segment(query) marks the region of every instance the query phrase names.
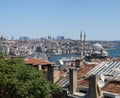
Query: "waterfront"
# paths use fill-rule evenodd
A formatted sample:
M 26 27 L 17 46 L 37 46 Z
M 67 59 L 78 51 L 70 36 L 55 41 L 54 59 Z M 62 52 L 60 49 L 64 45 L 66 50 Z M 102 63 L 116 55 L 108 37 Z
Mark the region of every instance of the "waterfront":
M 52 62 L 57 62 L 64 57 L 66 58 L 75 57 L 80 57 L 80 55 L 78 54 L 71 54 L 73 55 L 69 54 L 62 54 L 60 55 L 54 55 L 49 57 L 49 60 Z M 111 48 L 107 50 L 110 54 L 111 59 L 112 58 L 116 57 L 120 55 L 120 46 L 118 47 Z
M 74 55 L 68 54 L 63 54 L 61 55 L 54 55 L 49 57 L 49 60 L 52 62 L 57 62 L 64 57 L 67 58 L 81 57 L 80 56 L 79 54 L 72 54 Z
M 110 54 L 110 57 L 113 57 L 111 58 L 116 57 L 120 55 L 120 45 L 119 47 L 115 47 L 107 50 Z

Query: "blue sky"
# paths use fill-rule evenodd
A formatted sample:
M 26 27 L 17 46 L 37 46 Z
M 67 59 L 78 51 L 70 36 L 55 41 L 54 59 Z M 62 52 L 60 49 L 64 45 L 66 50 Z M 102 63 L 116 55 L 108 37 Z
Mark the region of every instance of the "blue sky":
M 87 34 L 87 39 L 90 40 L 120 40 L 120 0 L 0 0 L 0 35 L 4 36 L 10 39 L 13 35 L 16 39 L 17 38 L 21 36 L 28 36 L 31 38 L 35 38 L 46 37 L 49 35 L 55 37 L 59 35 L 67 37 L 65 38 L 79 39 L 79 34 L 81 30 Z

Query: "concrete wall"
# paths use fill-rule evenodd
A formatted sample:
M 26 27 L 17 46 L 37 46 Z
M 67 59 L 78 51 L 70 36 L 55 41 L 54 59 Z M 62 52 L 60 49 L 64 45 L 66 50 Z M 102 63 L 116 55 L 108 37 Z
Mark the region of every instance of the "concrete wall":
M 54 70 L 53 75 L 53 83 L 56 83 L 59 79 L 60 81 L 60 71 L 58 70 Z

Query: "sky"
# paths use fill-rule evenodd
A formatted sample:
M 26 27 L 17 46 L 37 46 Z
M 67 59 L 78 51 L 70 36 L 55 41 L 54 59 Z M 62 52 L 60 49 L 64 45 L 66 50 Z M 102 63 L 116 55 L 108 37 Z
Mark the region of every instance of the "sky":
M 88 40 L 120 40 L 120 0 L 0 0 L 0 35 L 10 39 L 11 39 L 13 35 L 14 38 L 18 38 L 22 36 L 28 36 L 31 38 L 38 38 L 50 36 L 54 37 L 59 36 L 64 36 L 65 38 L 78 39 L 79 39 L 81 30 L 83 31 L 81 32 L 86 32 L 86 36 Z

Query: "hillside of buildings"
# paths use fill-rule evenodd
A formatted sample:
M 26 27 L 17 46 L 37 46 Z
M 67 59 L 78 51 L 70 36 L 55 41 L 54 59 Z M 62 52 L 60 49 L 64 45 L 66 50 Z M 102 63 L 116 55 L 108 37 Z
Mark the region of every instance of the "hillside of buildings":
M 54 39 L 56 38 L 47 37 L 49 38 L 32 39 L 30 39 L 25 37 L 24 39 L 24 37 L 16 40 L 12 39 L 13 40 L 8 40 L 2 37 L 0 39 L 0 47 L 1 51 L 5 53 L 8 56 L 17 56 L 30 57 L 41 58 L 45 60 L 46 59 L 48 59 L 46 55 L 45 54 L 53 55 L 68 54 L 80 54 L 81 51 L 80 50 L 81 46 L 80 48 L 80 40 L 75 40 L 69 39 L 62 37 Z M 93 47 L 91 46 L 96 43 L 98 43 L 102 44 L 105 49 L 108 49 L 113 48 L 117 46 L 120 46 L 120 41 L 88 41 L 85 39 L 87 47 L 85 48 L 89 49 Z
M 24 98 L 28 97 L 33 98 L 46 98 L 50 98 L 50 96 L 53 98 L 120 98 L 120 57 L 114 58 L 110 57 L 109 52 L 106 50 L 113 49 L 117 46 L 119 51 L 120 41 L 87 41 L 85 37 L 81 36 L 80 40 L 78 40 L 66 39 L 62 37 L 55 39 L 50 37 L 46 38 L 35 39 L 21 38 L 16 40 L 16 39 L 9 40 L 2 38 L 1 37 L 0 44 L 0 79 L 0 83 L 1 87 L 0 90 L 0 95 L 2 98 L 6 98 L 3 96 L 7 96 L 7 98 Z M 76 59 L 69 59 L 71 60 L 66 59 L 65 61 L 62 59 L 57 63 L 49 61 L 49 55 L 55 56 L 56 55 L 60 55 L 63 54 L 79 54 L 80 56 Z M 24 61 L 22 64 L 20 59 L 14 59 L 15 57 L 24 59 Z M 63 88 L 61 93 L 56 91 L 62 90 L 58 87 Z M 53 94 L 51 93 L 56 92 Z

